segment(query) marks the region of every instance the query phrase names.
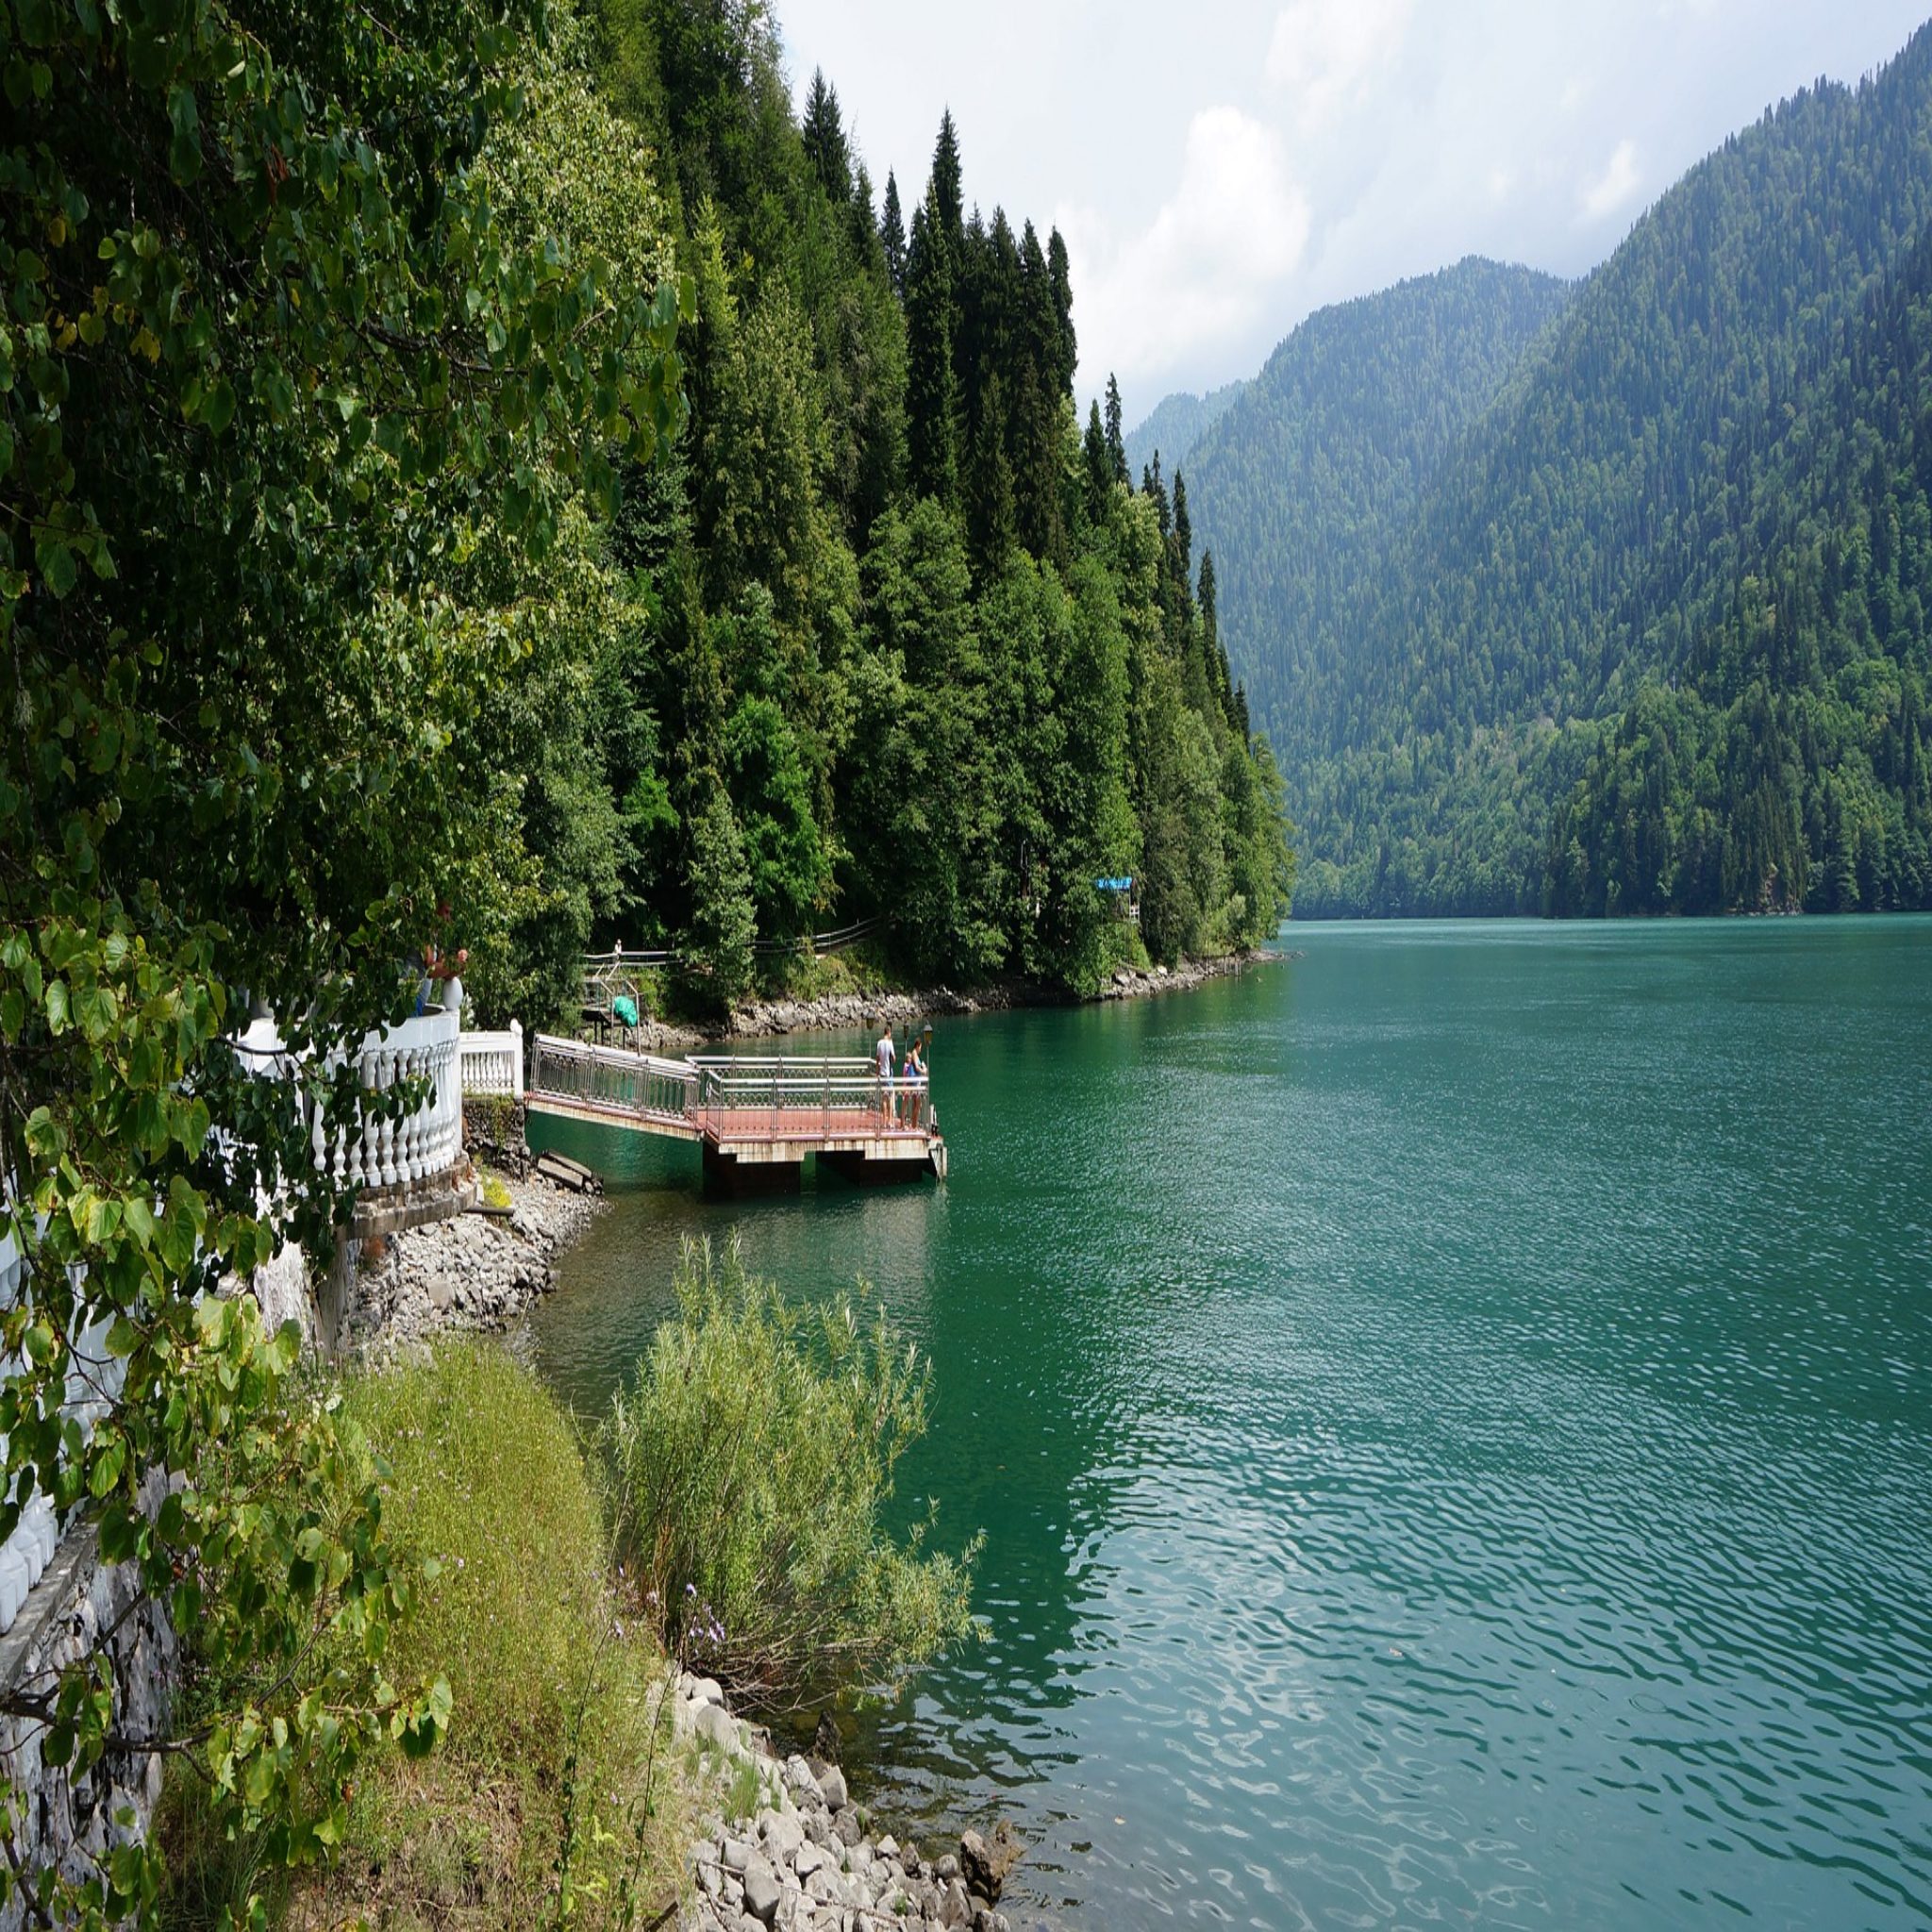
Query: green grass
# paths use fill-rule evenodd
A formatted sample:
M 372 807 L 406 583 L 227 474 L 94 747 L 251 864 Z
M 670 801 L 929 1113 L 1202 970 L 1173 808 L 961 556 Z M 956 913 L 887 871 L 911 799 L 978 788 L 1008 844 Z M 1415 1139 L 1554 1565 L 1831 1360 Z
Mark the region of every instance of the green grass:
M 655 1710 L 666 1665 L 654 1635 L 625 1614 L 609 1583 L 608 1546 L 589 1470 L 568 1420 L 532 1376 L 496 1344 L 449 1341 L 428 1361 L 359 1374 L 345 1384 L 344 1407 L 391 1465 L 386 1517 L 401 1543 L 438 1567 L 391 1649 L 391 1677 L 401 1683 L 442 1672 L 455 1690 L 455 1708 L 445 1744 L 420 1764 L 391 1757 L 372 1765 L 353 1798 L 351 1835 L 337 1864 L 275 1902 L 284 1926 L 309 1928 L 365 1922 L 375 1927 L 616 1926 L 647 1921 L 676 1886 L 690 1800 Z M 194 1792 L 179 1783 L 171 1792 L 166 1827 L 180 1849 L 172 1922 L 182 1926 L 214 1924 L 222 1903 L 241 1890 L 248 1850 L 197 1840 Z

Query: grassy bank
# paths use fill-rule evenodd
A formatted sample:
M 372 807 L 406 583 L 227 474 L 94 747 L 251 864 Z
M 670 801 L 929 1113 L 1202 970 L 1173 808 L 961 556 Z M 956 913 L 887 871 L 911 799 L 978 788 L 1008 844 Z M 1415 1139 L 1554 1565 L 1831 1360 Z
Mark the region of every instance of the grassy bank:
M 240 1922 L 290 1928 L 634 1927 L 653 1924 L 676 1896 L 701 1819 L 745 1815 L 761 1802 L 758 1776 L 689 1729 L 675 1735 L 665 1686 L 679 1663 L 719 1677 L 750 1710 L 795 1714 L 900 1674 L 976 1630 L 968 1607 L 975 1542 L 953 1557 L 927 1544 L 931 1517 L 902 1539 L 886 1528 L 897 1457 L 924 1429 L 931 1370 L 866 1303 L 792 1309 L 772 1285 L 746 1276 L 737 1253 L 691 1249 L 679 1275 L 679 1316 L 665 1324 L 594 1439 L 586 1440 L 527 1369 L 491 1341 L 445 1339 L 427 1358 L 354 1373 L 329 1389 L 344 1432 L 379 1457 L 383 1522 L 415 1580 L 413 1608 L 394 1624 L 382 1667 L 396 1682 L 444 1678 L 454 1706 L 441 1747 L 425 1757 L 375 1752 L 357 1776 L 333 1861 L 291 1874 L 275 1868 L 270 1842 L 222 1837 L 202 1774 L 177 1762 L 158 1825 L 173 1881 L 161 1923 L 185 1931 Z M 333 1633 L 303 1660 L 301 1685 L 325 1695 Z M 192 1641 L 185 1698 L 197 1696 Z
M 330 1870 L 278 1880 L 259 1868 L 259 1847 L 212 1840 L 192 1774 L 172 1777 L 161 1825 L 176 1881 L 167 1922 L 182 1928 L 217 1925 L 259 1888 L 270 1923 L 316 1929 L 364 1921 L 376 1927 L 616 1926 L 647 1923 L 675 1889 L 692 1820 L 690 1769 L 671 1761 L 667 1725 L 654 1724 L 667 1660 L 649 1625 L 627 1616 L 610 1574 L 603 1515 L 591 1472 L 568 1420 L 531 1374 L 496 1344 L 449 1341 L 426 1362 L 353 1376 L 342 1385 L 343 1409 L 391 1466 L 384 1510 L 394 1534 L 425 1569 L 415 1613 L 398 1630 L 388 1661 L 396 1678 L 441 1671 L 456 1699 L 445 1745 L 423 1761 L 384 1757 L 353 1792 L 349 1839 Z

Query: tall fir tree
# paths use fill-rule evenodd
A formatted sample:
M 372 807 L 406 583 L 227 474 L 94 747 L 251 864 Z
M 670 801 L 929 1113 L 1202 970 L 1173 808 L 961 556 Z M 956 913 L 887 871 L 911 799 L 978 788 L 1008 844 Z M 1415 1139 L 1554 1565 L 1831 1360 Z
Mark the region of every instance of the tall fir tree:
M 1124 447 L 1122 399 L 1115 375 L 1110 372 L 1107 384 L 1105 423 L 1107 444 L 1111 461 L 1115 479 L 1119 484 L 1130 487 L 1130 475 Z
M 1058 354 L 1056 377 L 1058 393 L 1072 395 L 1077 366 L 1077 342 L 1074 322 L 1070 257 L 1064 241 L 1057 226 L 1050 231 L 1047 257 L 1055 315 Z
M 954 267 L 958 267 L 964 231 L 963 180 L 958 138 L 949 106 L 944 111 L 936 142 L 929 180 L 929 192 L 938 213 L 938 237 L 946 248 Z
M 933 190 L 914 212 L 907 266 L 906 307 L 907 350 L 907 425 L 909 481 L 915 496 L 931 496 L 951 511 L 958 507 L 957 441 L 958 413 L 953 354 L 955 304 L 950 253 L 941 236 L 937 192 Z
M 1014 473 L 1006 449 L 1004 388 L 996 371 L 989 376 L 982 392 L 979 420 L 974 437 L 969 475 L 964 485 L 970 539 L 982 583 L 996 575 L 1016 540 Z
M 1098 402 L 1092 400 L 1083 443 L 1083 466 L 1086 508 L 1090 523 L 1097 527 L 1105 522 L 1114 482 L 1114 462 L 1108 446 Z
M 904 300 L 906 289 L 907 241 L 895 175 L 889 171 L 880 223 L 880 238 L 889 275 L 894 293 Z
M 836 91 L 825 80 L 822 69 L 815 69 L 801 134 L 808 164 L 834 205 L 842 207 L 852 196 L 851 160 Z

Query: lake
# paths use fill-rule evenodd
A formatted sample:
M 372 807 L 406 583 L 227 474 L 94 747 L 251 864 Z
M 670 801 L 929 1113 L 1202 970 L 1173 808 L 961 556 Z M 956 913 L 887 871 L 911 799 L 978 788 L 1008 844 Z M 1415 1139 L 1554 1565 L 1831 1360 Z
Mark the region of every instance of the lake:
M 737 1205 L 701 1201 L 691 1151 L 546 1124 L 541 1132 L 612 1173 L 614 1203 L 536 1319 L 540 1361 L 568 1397 L 599 1406 L 662 1315 L 680 1238 L 739 1232 L 753 1266 L 810 1295 L 869 1279 L 938 1364 L 933 1428 L 905 1466 L 905 1501 L 939 1497 L 942 1538 L 988 1535 L 976 1598 L 990 1640 L 929 1673 L 853 1740 L 858 1785 L 886 1817 L 914 1823 L 1009 1814 L 1033 1845 L 1009 1908 L 1017 1924 L 1327 1926 L 1921 1926 L 1932 1921 L 1932 919 L 1543 925 L 1532 923 L 1291 926 L 1299 958 L 1165 1000 L 940 1022 L 933 1086 L 953 1155 L 949 1184 Z

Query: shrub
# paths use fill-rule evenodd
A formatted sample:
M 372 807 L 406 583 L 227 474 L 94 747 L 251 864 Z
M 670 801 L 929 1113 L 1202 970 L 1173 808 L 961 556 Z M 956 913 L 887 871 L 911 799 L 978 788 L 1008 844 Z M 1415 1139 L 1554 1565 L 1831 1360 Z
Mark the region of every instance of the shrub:
M 772 1284 L 747 1275 L 735 1244 L 718 1266 L 708 1246 L 687 1245 L 677 1279 L 678 1317 L 658 1328 L 631 1396 L 615 1397 L 604 1432 L 613 1474 L 616 1541 L 666 1642 L 717 1675 L 734 1696 L 768 1710 L 803 1708 L 843 1689 L 900 1674 L 977 1630 L 968 1606 L 977 1540 L 957 1557 L 924 1548 L 931 1515 L 898 1541 L 883 1521 L 900 1455 L 924 1432 L 931 1367 L 895 1338 L 881 1309 L 842 1301 L 816 1311 L 790 1307 Z

